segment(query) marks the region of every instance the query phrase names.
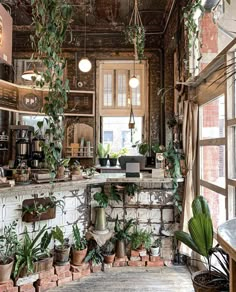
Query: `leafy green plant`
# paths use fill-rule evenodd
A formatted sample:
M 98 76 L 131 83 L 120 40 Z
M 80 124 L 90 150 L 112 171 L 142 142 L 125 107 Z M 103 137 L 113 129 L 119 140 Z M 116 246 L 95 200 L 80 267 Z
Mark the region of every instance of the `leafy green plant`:
M 16 231 L 17 222 L 15 221 L 12 222 L 12 223 L 7 226 L 4 227 L 3 233 L 0 237 L 0 264 L 4 264 L 2 265 L 9 263 L 14 257 L 19 245 L 19 243 Z
M 227 288 L 229 284 L 229 266 L 228 257 L 222 249 L 217 246 L 213 248 L 213 226 L 210 212 L 208 204 L 206 200 L 203 196 L 197 196 L 192 203 L 192 207 L 193 217 L 189 220 L 188 224 L 189 234 L 183 231 L 176 231 L 175 236 L 178 240 L 182 242 L 194 251 L 206 259 L 208 269 L 210 274 L 213 270 L 216 277 L 213 282 L 218 282 L 222 284 L 222 281 L 226 288 Z M 212 262 L 213 254 L 221 268 L 212 265 Z
M 178 192 L 178 178 L 182 177 L 181 176 L 181 172 L 180 163 L 181 154 L 177 152 L 173 145 L 173 143 L 169 143 L 169 144 L 165 152 L 164 153 L 164 157 L 166 158 L 168 165 L 168 169 L 169 173 L 172 178 L 173 188 L 173 193 L 174 203 L 179 213 L 183 212 L 182 211 L 182 201 Z
M 114 238 L 115 242 L 117 240 L 125 240 L 129 241 L 131 239 L 129 231 L 130 231 L 130 229 L 134 224 L 133 218 L 124 223 L 123 229 L 121 225 L 121 224 L 118 219 L 118 215 L 116 218 L 114 230 L 115 233 Z
M 139 154 L 143 155 L 145 156 L 150 150 L 150 145 L 148 143 L 144 142 L 140 143 L 138 140 L 133 146 L 133 147 L 137 147 L 138 149 Z
M 107 144 L 106 146 L 101 143 L 98 143 L 97 152 L 98 157 L 101 158 L 107 158 L 107 157 L 110 152 L 111 147 L 110 144 Z
M 134 232 L 131 235 L 131 248 L 135 250 L 140 248 L 145 247 L 147 249 L 149 249 L 150 248 L 152 244 L 151 243 L 151 233 L 147 231 L 143 230 L 138 230 L 137 227 L 136 227 Z
M 96 192 L 94 195 L 94 199 L 98 202 L 99 206 L 99 207 L 106 208 L 108 205 L 109 200 L 108 197 L 103 190 L 100 192 Z
M 152 145 L 151 148 L 154 153 L 162 153 L 166 150 L 164 145 L 160 145 L 159 143 L 156 143 Z
M 153 248 L 157 247 L 161 247 L 161 241 L 162 243 L 161 238 L 157 238 L 151 245 L 151 247 L 155 247 Z
M 56 239 L 60 244 L 61 248 L 64 248 L 68 243 L 68 239 L 64 237 L 64 236 L 63 232 L 59 226 L 56 226 L 52 231 L 52 235 L 55 241 Z
M 76 250 L 84 250 L 87 246 L 87 241 L 85 237 L 81 237 L 80 232 L 80 231 L 77 224 L 73 224 L 72 229 L 73 227 L 73 230 L 74 246 Z
M 122 148 L 120 151 L 116 152 L 112 152 L 109 154 L 109 158 L 118 158 L 122 155 L 126 155 L 128 152 L 127 148 Z
M 130 25 L 125 28 L 125 37 L 126 43 L 134 45 L 135 48 L 136 46 L 138 58 L 141 61 L 144 57 L 145 39 L 145 30 L 143 26 L 141 25 L 133 24 L 135 25 Z
M 42 124 L 45 122 L 47 126 L 46 134 L 50 137 L 50 139 L 42 143 L 46 161 L 50 171 L 52 179 L 55 177 L 62 150 L 62 144 L 64 137 L 64 129 L 60 121 L 60 117 L 64 115 L 64 109 L 67 105 L 67 94 L 69 90 L 69 83 L 68 79 L 63 79 L 63 75 L 66 64 L 66 60 L 62 57 L 61 50 L 62 45 L 66 36 L 67 30 L 71 20 L 72 11 L 72 7 L 63 0 L 62 1 L 40 0 L 31 0 L 32 13 L 32 17 L 35 34 L 30 36 L 32 47 L 35 51 L 34 55 L 41 60 L 45 68 L 45 71 L 40 73 L 41 77 L 39 81 L 35 79 L 36 85 L 42 87 L 47 84 L 48 88 L 48 95 L 44 98 L 45 102 L 43 110 L 46 116 L 44 120 L 39 122 L 38 126 L 42 128 Z
M 102 247 L 102 254 L 106 256 L 109 255 L 113 255 L 115 252 L 114 239 L 112 238 L 108 240 L 107 240 L 105 244 Z
M 51 195 L 50 197 L 49 195 L 50 201 L 44 204 L 37 201 L 33 201 L 35 202 L 31 205 L 23 205 L 22 208 L 22 216 L 23 216 L 27 213 L 29 213 L 38 217 L 39 217 L 44 213 L 45 213 L 51 208 L 53 208 L 57 206 L 61 208 L 62 212 L 63 211 L 65 203 L 63 200 L 57 200 L 56 197 Z
M 133 183 L 128 183 L 126 184 L 125 185 L 125 190 L 124 188 L 125 193 L 129 196 L 134 196 L 136 192 L 139 192 L 140 190 L 140 188 L 137 184 Z
M 86 257 L 85 258 L 85 262 L 89 262 L 93 265 L 97 265 L 103 262 L 104 259 L 102 253 L 101 248 L 97 245 L 96 247 L 89 251 Z
M 25 228 L 24 236 L 22 240 L 16 253 L 16 261 L 13 274 L 14 278 L 18 278 L 22 270 L 26 268 L 26 273 L 33 273 L 34 271 L 34 263 L 39 259 L 41 255 L 47 253 L 47 249 L 49 244 L 51 240 L 51 237 L 49 233 L 45 233 L 46 229 L 46 225 L 43 226 L 43 227 L 37 234 L 33 240 L 31 239 L 27 230 L 27 228 Z M 41 242 L 38 242 L 40 238 L 43 235 Z

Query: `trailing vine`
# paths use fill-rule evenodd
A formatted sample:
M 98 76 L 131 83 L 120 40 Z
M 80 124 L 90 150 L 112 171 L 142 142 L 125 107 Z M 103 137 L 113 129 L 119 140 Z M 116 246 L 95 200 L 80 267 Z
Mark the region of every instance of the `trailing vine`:
M 42 79 L 36 80 L 36 85 L 41 87 L 48 86 L 48 93 L 45 98 L 45 102 L 43 110 L 46 116 L 44 120 L 38 123 L 40 129 L 45 122 L 47 128 L 46 133 L 49 138 L 42 146 L 45 154 L 45 158 L 52 177 L 54 178 L 61 158 L 62 148 L 62 142 L 64 138 L 64 129 L 59 118 L 64 116 L 64 109 L 67 103 L 67 94 L 69 90 L 69 79 L 63 80 L 63 75 L 66 64 L 66 60 L 61 56 L 61 48 L 66 35 L 67 30 L 71 20 L 72 11 L 72 7 L 65 2 L 67 1 L 49 0 L 31 0 L 32 12 L 32 18 L 35 29 L 35 34 L 30 36 L 32 47 L 35 51 L 33 58 L 40 59 L 46 69 L 45 71 L 40 73 Z
M 135 50 L 135 54 L 137 54 L 137 58 L 141 61 L 144 57 L 145 39 L 145 30 L 143 26 L 140 26 L 136 24 L 137 25 L 130 25 L 126 27 L 125 32 L 125 38 L 127 43 L 134 45 Z

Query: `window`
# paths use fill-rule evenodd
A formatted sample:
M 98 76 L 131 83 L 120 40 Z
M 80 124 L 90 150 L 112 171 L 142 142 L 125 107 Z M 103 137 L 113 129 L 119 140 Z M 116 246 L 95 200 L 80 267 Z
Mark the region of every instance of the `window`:
M 132 146 L 133 143 L 142 141 L 143 132 L 143 128 L 147 127 L 148 93 L 147 81 L 148 79 L 147 62 L 143 61 L 135 65 L 135 75 L 139 80 L 139 86 L 134 89 L 130 88 L 129 83 L 130 77 L 134 75 L 134 65 L 133 61 L 121 60 L 107 61 L 98 61 L 97 64 L 99 76 L 98 89 L 98 102 L 101 126 L 100 126 L 103 143 L 110 143 L 112 147 L 112 151 L 118 151 L 124 147 L 128 149 L 129 153 L 136 154 L 138 150 Z M 135 124 L 135 129 L 133 130 L 132 141 L 131 140 L 131 131 L 128 127 L 131 107 L 131 102 L 133 108 Z

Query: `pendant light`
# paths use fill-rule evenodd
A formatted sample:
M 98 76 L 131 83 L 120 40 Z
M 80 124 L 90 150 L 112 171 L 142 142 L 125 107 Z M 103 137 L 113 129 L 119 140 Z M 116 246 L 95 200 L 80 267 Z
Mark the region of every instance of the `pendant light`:
M 139 79 L 136 77 L 135 72 L 135 65 L 136 61 L 134 58 L 134 75 L 130 78 L 129 82 L 129 86 L 133 89 L 137 88 L 139 85 Z
M 92 67 L 92 65 L 90 61 L 86 56 L 86 40 L 87 36 L 86 25 L 86 4 L 85 6 L 85 24 L 84 39 L 85 37 L 84 44 L 84 56 L 79 62 L 78 66 L 81 72 L 82 72 L 86 73 L 90 71 Z

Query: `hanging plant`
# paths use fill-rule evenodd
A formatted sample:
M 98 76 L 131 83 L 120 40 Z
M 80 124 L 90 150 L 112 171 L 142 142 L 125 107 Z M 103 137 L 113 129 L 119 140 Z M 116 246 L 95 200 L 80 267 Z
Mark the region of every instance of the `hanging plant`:
M 137 24 L 133 24 L 135 25 L 130 25 L 125 28 L 125 35 L 126 43 L 134 45 L 135 52 L 135 56 L 141 61 L 144 57 L 145 39 L 145 31 L 144 27 Z
M 200 9 L 202 13 L 204 12 L 204 8 L 202 4 L 201 5 L 202 0 L 197 0 L 193 1 L 189 1 L 188 5 L 186 5 L 183 9 L 183 13 L 184 25 L 186 29 L 188 38 L 189 48 L 196 47 L 197 45 L 197 40 L 200 48 L 202 45 L 202 44 L 199 37 L 199 33 L 198 24 L 196 23 L 195 16 L 197 10 Z
M 72 7 L 65 2 L 67 1 L 47 0 L 31 0 L 32 10 L 32 18 L 35 29 L 35 34 L 30 37 L 31 39 L 32 47 L 35 51 L 32 57 L 35 58 L 40 59 L 46 69 L 41 74 L 41 80 L 36 80 L 36 86 L 48 86 L 48 93 L 45 98 L 45 102 L 43 110 L 46 116 L 44 120 L 38 123 L 39 128 L 46 122 L 46 133 L 49 138 L 42 146 L 45 154 L 45 158 L 52 177 L 54 179 L 58 165 L 61 158 L 62 146 L 62 142 L 64 138 L 64 129 L 61 122 L 61 116 L 63 120 L 64 110 L 67 104 L 67 94 L 69 90 L 69 79 L 63 80 L 65 65 L 66 67 L 66 60 L 62 57 L 61 52 L 62 45 L 65 38 L 68 27 L 71 20 L 72 11 Z

